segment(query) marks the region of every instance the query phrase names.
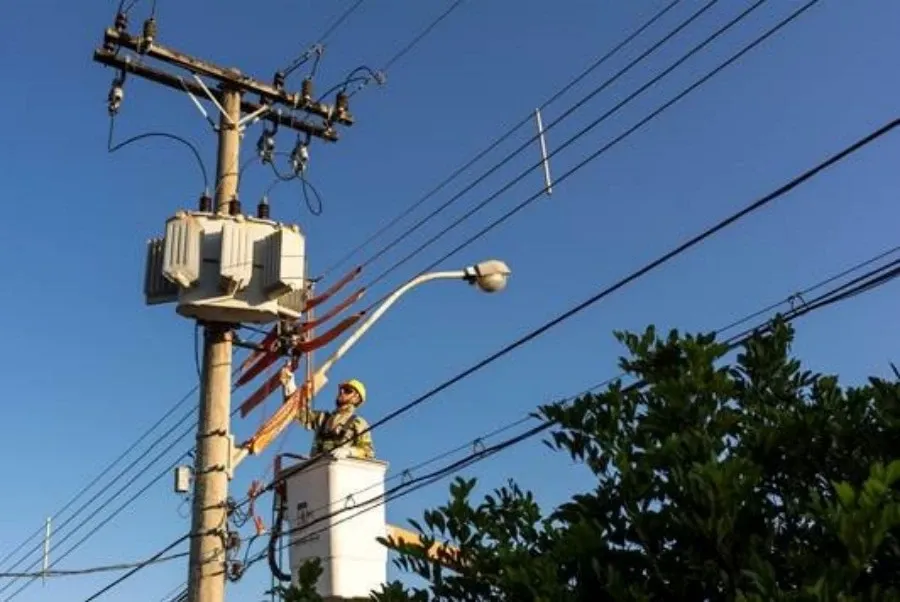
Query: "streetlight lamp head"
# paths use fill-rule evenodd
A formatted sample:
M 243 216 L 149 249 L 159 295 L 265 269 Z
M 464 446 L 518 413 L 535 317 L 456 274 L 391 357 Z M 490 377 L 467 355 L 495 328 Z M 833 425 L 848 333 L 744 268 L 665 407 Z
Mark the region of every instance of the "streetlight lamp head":
M 503 261 L 497 260 L 487 260 L 465 269 L 465 280 L 485 292 L 492 293 L 501 291 L 506 287 L 511 271 L 509 267 Z

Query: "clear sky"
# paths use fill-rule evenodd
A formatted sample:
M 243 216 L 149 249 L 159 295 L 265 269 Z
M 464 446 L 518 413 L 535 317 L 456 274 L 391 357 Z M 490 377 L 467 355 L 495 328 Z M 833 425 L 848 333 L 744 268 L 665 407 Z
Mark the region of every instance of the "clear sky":
M 194 206 L 202 187 L 194 160 L 183 147 L 155 139 L 108 156 L 106 96 L 113 73 L 90 60 L 115 12 L 112 1 L 33 0 L 8 4 L 0 23 L 5 151 L 0 171 L 6 203 L 0 241 L 6 285 L 0 288 L 6 344 L 0 347 L 4 494 L 0 500 L 0 558 L 25 538 L 197 383 L 192 324 L 165 307 L 147 308 L 141 298 L 145 243 L 177 209 Z M 353 376 L 366 381 L 370 397 L 364 413 L 372 422 L 710 224 L 897 116 L 900 2 L 823 0 L 793 24 L 540 200 L 444 264 L 451 268 L 498 256 L 515 271 L 507 292 L 490 297 L 453 283 L 431 283 L 399 303 L 334 370 L 332 381 Z M 896 132 L 698 248 L 373 433 L 379 455 L 398 471 L 515 419 L 535 407 L 614 375 L 619 351 L 612 329 L 641 329 L 647 324 L 691 330 L 716 328 L 896 244 L 899 136 Z M 661 7 L 663 1 L 565 0 L 468 0 L 389 71 L 387 86 L 367 88 L 352 100 L 358 124 L 343 131 L 340 144 L 314 144 L 309 177 L 325 198 L 322 216 L 310 216 L 295 184 L 280 185 L 272 195 L 273 215 L 306 229 L 312 273 L 322 270 L 520 119 Z M 254 3 L 159 0 L 159 41 L 268 79 L 351 3 L 266 0 Z M 848 383 L 888 371 L 898 333 L 893 285 L 804 319 L 796 348 L 816 371 L 839 372 Z M 320 90 L 363 63 L 377 69 L 450 2 L 369 1 L 334 34 L 319 70 Z M 168 474 L 55 568 L 78 568 L 145 558 L 188 530 L 185 511 Z M 800 5 L 794 0 L 768 0 L 751 17 L 551 161 L 559 175 Z M 209 169 L 214 170 L 214 136 L 186 96 L 131 77 L 117 127 L 118 137 L 154 130 L 178 133 L 200 144 Z M 723 0 L 693 26 L 547 134 L 551 151 L 751 3 Z M 584 471 L 534 441 L 466 470 L 492 486 L 514 477 L 550 505 L 589 483 Z M 378 285 L 372 300 L 422 268 L 542 186 L 537 171 Z M 370 267 L 373 277 L 535 161 L 536 145 Z M 702 4 L 685 0 L 656 27 L 544 112 L 548 123 Z M 185 579 L 185 563 L 177 561 L 142 571 L 102 599 L 156 601 Z M 20 601 L 81 600 L 113 578 L 110 574 L 39 581 L 14 599 Z M 171 444 L 167 456 L 53 553 L 59 555 L 188 447 L 193 437 Z M 390 503 L 387 516 L 396 523 L 446 499 L 445 483 Z M 435 207 L 532 133 L 527 127 L 415 215 Z M 229 599 L 254 600 L 269 583 L 263 562 L 229 590 Z M 242 202 L 252 208 L 272 173 L 255 166 L 242 183 Z M 245 462 L 233 485 L 237 497 L 270 466 L 270 456 Z M 306 453 L 309 436 L 294 427 L 274 448 Z M 277 406 L 272 398 L 263 411 L 233 425 L 240 440 Z M 141 0 L 133 11 L 133 27 L 146 16 L 151 0 Z M 246 134 L 244 157 L 253 152 L 259 126 Z M 283 135 L 280 150 L 289 150 L 294 138 Z M 97 507 L 94 503 L 58 537 Z

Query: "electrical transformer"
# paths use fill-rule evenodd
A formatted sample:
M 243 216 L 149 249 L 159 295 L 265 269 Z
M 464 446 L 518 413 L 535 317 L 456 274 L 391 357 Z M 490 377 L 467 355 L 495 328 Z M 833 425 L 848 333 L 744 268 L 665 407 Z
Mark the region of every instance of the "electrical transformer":
M 228 215 L 197 211 L 180 211 L 166 221 L 165 235 L 148 241 L 144 289 L 146 303 L 150 305 L 175 303 L 177 312 L 182 316 L 203 321 L 231 323 L 267 323 L 282 319 L 298 319 L 305 301 L 306 285 L 305 237 L 296 225 L 286 225 L 267 219 L 243 215 Z

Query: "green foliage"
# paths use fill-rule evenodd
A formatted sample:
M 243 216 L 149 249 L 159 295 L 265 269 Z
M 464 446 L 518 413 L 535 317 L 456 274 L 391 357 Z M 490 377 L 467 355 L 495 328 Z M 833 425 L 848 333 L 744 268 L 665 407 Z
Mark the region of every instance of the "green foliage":
M 298 581 L 297 585 L 276 585 L 273 591 L 281 602 L 323 602 L 321 597 L 316 591 L 316 583 L 323 570 L 319 559 L 315 559 L 304 563 L 298 572 Z M 267 594 L 273 593 L 270 590 Z
M 789 354 L 794 331 L 780 323 L 772 331 L 749 342 L 731 363 L 724 361 L 727 349 L 709 336 L 658 336 L 651 327 L 642 335 L 617 333 L 630 354 L 619 363 L 630 378 L 646 385 L 639 388 L 614 384 L 602 393 L 540 408 L 539 417 L 554 424 L 548 445 L 588 467 L 595 477 L 588 490 L 549 512 L 541 511 L 531 494 L 510 483 L 478 501 L 473 499 L 475 480 L 455 480 L 447 504 L 426 512 L 416 527 L 429 544 L 436 539 L 458 546 L 464 566 L 452 572 L 425 558 L 420 548 L 393 546 L 399 554 L 396 565 L 426 580 L 425 589 L 407 589 L 394 582 L 373 597 L 380 602 L 471 601 L 550 602 L 591 601 L 865 602 L 900 598 L 900 384 L 873 378 L 863 387 L 841 389 L 834 377 L 811 373 Z
M 297 585 L 276 585 L 273 590 L 266 591 L 266 595 L 274 592 L 280 602 L 323 602 L 323 597 L 316 592 L 316 583 L 323 571 L 320 560 L 312 559 L 303 564 L 298 571 Z M 369 598 L 348 599 L 344 602 L 368 602 Z

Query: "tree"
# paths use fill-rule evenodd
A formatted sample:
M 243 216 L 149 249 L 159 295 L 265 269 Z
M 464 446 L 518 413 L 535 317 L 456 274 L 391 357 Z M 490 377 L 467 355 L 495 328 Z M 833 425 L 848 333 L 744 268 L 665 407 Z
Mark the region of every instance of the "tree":
M 458 546 L 460 565 L 452 571 L 425 558 L 422 549 L 385 542 L 398 553 L 397 566 L 426 580 L 426 588 L 406 588 L 399 583 L 388 584 L 372 598 L 380 602 L 472 601 L 547 602 L 652 601 L 900 601 L 900 384 L 872 377 L 865 386 L 841 389 L 836 378 L 807 371 L 789 354 L 794 331 L 778 322 L 770 331 L 749 341 L 729 363 L 728 348 L 707 335 L 658 337 L 652 327 L 642 335 L 616 333 L 630 356 L 619 361 L 627 379 L 642 386 L 614 384 L 600 394 L 583 396 L 571 403 L 542 406 L 536 415 L 551 426 L 548 446 L 584 464 L 596 478 L 593 487 L 545 514 L 530 493 L 511 483 L 474 502 L 475 479 L 456 479 L 446 505 L 425 512 L 421 522 L 411 521 L 429 546 L 435 539 Z
M 530 494 L 511 482 L 476 503 L 471 499 L 476 480 L 459 479 L 451 486 L 449 503 L 424 514 L 421 524 L 412 522 L 427 541 L 448 541 L 459 548 L 462 567 L 452 572 L 428 560 L 416 549 L 398 547 L 398 566 L 427 580 L 427 589 L 404 589 L 396 582 L 375 597 L 382 602 L 437 599 L 451 601 L 720 601 L 841 601 L 900 600 L 900 384 L 872 377 L 865 386 L 841 389 L 836 378 L 807 371 L 789 354 L 794 330 L 778 322 L 770 331 L 747 342 L 731 363 L 723 362 L 729 348 L 706 335 L 658 337 L 652 327 L 640 335 L 616 333 L 630 354 L 619 361 L 626 375 L 644 386 L 628 388 L 617 382 L 602 393 L 539 408 L 538 417 L 554 425 L 547 445 L 586 465 L 597 479 L 594 487 L 545 515 Z

